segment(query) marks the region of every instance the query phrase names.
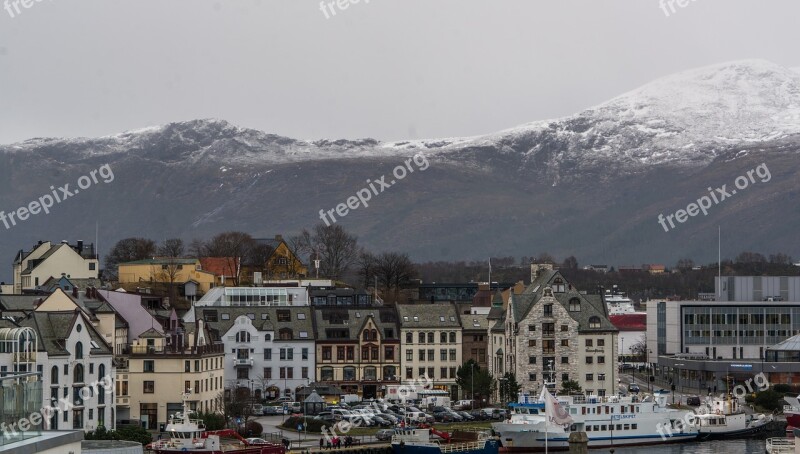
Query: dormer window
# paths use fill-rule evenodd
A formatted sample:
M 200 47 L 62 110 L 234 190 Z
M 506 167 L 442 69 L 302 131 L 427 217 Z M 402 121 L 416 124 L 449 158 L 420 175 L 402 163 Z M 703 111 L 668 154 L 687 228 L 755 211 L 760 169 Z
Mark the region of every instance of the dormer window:
M 581 310 L 580 305 L 580 300 L 577 298 L 571 298 L 569 302 L 569 311 L 574 312 L 578 312 Z
M 566 285 L 563 279 L 561 278 L 556 278 L 553 282 L 552 288 L 554 292 L 559 293 L 564 293 Z
M 589 328 L 600 328 L 600 322 L 601 324 L 600 318 L 596 316 L 593 316 L 589 318 Z

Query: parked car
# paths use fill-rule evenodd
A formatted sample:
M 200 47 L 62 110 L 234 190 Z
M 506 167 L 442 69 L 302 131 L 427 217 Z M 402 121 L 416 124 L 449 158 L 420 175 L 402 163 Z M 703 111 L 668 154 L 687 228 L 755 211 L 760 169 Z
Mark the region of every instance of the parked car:
M 687 399 L 687 405 L 694 406 L 698 406 L 701 404 L 701 400 L 699 396 L 688 396 Z
M 263 407 L 263 414 L 266 415 L 279 415 L 283 413 L 283 406 L 279 406 L 273 405 L 271 406 L 267 406 Z
M 264 408 L 262 404 L 258 403 L 255 403 L 250 405 L 250 413 L 254 415 L 263 415 L 264 413 Z
M 487 419 L 486 415 L 480 410 L 473 410 L 468 413 L 472 416 L 473 416 L 476 421 L 482 421 Z
M 471 409 L 473 405 L 473 400 L 459 400 L 452 406 L 456 409 L 462 410 Z
M 370 417 L 376 423 L 381 426 L 384 427 L 388 427 L 394 425 L 394 423 L 389 420 L 382 417 L 378 415 L 374 415 Z
M 433 416 L 436 422 L 441 422 L 445 423 L 454 422 L 454 418 L 453 417 L 449 412 L 443 411 L 438 411 L 433 413 Z
M 464 418 L 456 412 L 448 409 L 446 412 L 447 413 L 451 416 L 454 422 L 463 422 Z
M 277 399 L 276 398 L 276 402 L 282 402 L 280 403 L 288 402 L 292 402 L 293 400 L 292 398 L 287 396 L 284 396 Z
M 248 438 L 244 440 L 250 445 L 265 445 L 270 443 L 265 440 L 266 439 L 261 438 Z
M 375 438 L 378 440 L 382 441 L 386 441 L 391 440 L 392 437 L 394 433 L 394 430 L 390 429 L 380 429 L 382 430 L 378 430 L 375 434 Z
M 635 368 L 633 364 L 625 363 L 624 363 L 620 365 L 620 369 L 623 370 L 631 370 Z
M 628 391 L 634 394 L 638 394 L 640 391 L 640 389 L 638 385 L 634 383 L 633 383 L 628 386 Z
M 324 412 L 320 412 L 317 416 L 316 414 L 315 419 L 326 421 L 331 421 L 332 423 L 336 419 L 334 415 L 330 411 L 326 411 Z
M 457 413 L 464 418 L 465 421 L 472 421 L 476 419 L 475 417 L 468 412 L 466 411 L 458 411 Z
M 398 417 L 392 414 L 388 413 L 381 413 L 377 415 L 393 424 L 397 424 L 400 420 Z
M 427 422 L 427 416 L 425 413 L 417 411 L 409 411 L 405 413 L 405 418 L 413 422 Z

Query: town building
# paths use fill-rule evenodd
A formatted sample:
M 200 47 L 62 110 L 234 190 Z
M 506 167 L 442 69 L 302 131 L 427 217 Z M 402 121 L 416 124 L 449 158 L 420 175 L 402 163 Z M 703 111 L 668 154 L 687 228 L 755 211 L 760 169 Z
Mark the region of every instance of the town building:
M 79 279 L 99 279 L 99 262 L 92 243 L 86 244 L 82 241 L 77 241 L 76 245 L 71 245 L 66 241 L 56 244 L 46 241 L 40 241 L 28 251 L 21 250 L 16 254 L 13 264 L 13 277 L 14 293 L 19 294 L 25 291 L 34 291 L 51 278 L 63 276 Z
M 717 301 L 742 301 L 746 302 L 759 301 L 773 301 L 800 302 L 800 276 L 724 276 L 715 278 L 715 296 Z
M 255 239 L 256 245 L 268 247 L 270 251 L 265 261 L 264 266 L 258 269 L 252 269 L 251 272 L 261 272 L 263 279 L 293 279 L 310 277 L 308 268 L 301 260 L 281 235 L 277 235 L 273 238 Z
M 403 381 L 420 383 L 430 381 L 435 389 L 449 392 L 451 399 L 456 400 L 459 396 L 458 387 L 456 383 L 457 368 L 463 364 L 462 349 L 462 331 L 461 322 L 454 303 L 441 303 L 439 304 L 399 304 L 397 308 L 400 325 L 400 334 L 402 354 L 400 367 Z M 481 334 L 485 335 L 486 331 L 485 327 Z
M 551 265 L 531 264 L 531 285 L 521 294 L 512 294 L 505 315 L 505 335 L 508 348 L 506 370 L 513 372 L 522 389 L 535 394 L 544 386 L 556 390 L 557 384 L 569 380 L 576 381 L 587 395 L 611 395 L 616 391 L 617 351 L 618 330 L 609 321 L 602 295 L 587 295 L 578 291 Z
M 384 397 L 386 393 L 386 386 L 400 383 L 400 326 L 395 308 L 358 303 L 358 295 L 338 296 L 334 294 L 329 301 L 337 302 L 341 298 L 347 298 L 355 304 L 348 306 L 314 304 L 314 331 L 316 335 L 316 381 L 325 384 L 334 385 L 341 389 L 344 394 L 357 394 L 363 399 Z
M 773 301 L 730 301 L 726 302 L 688 301 L 651 301 L 647 307 L 647 341 L 649 357 L 659 379 L 672 382 L 678 386 L 696 389 L 726 389 L 731 380 L 745 380 L 760 372 L 765 372 L 773 384 L 789 382 L 783 379 L 798 380 L 793 374 L 800 369 L 800 364 L 789 361 L 775 361 L 765 365 L 767 350 L 800 333 L 800 303 L 793 303 Z
M 225 356 L 224 371 L 226 392 L 233 390 L 247 390 L 246 395 L 251 395 L 257 399 L 276 399 L 281 396 L 293 398 L 297 389 L 314 381 L 315 369 L 315 345 L 313 321 L 313 312 L 309 306 L 290 307 L 281 305 L 265 306 L 198 307 L 193 310 L 195 316 L 206 321 L 220 336 L 224 345 Z
M 196 288 L 201 293 L 205 293 L 215 286 L 216 278 L 214 274 L 203 270 L 199 259 L 191 258 L 156 257 L 154 258 L 122 263 L 118 265 L 118 282 L 124 289 L 129 291 L 141 288 L 163 287 L 165 291 L 173 287 L 180 289 L 180 294 L 186 294 L 186 284 L 189 283 L 191 288 Z
M 613 315 L 609 315 L 609 319 L 614 327 L 618 329 L 619 333 L 618 338 L 618 350 L 622 356 L 632 356 L 637 354 L 636 347 L 645 345 L 646 341 L 646 323 L 647 313 L 636 312 L 630 313 Z

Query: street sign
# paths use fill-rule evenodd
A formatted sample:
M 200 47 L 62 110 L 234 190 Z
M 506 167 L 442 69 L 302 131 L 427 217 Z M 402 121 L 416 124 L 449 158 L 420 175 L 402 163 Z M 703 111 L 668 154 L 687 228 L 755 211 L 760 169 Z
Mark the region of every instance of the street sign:
M 298 431 L 302 431 L 303 430 L 303 426 L 302 424 L 298 424 L 297 429 Z

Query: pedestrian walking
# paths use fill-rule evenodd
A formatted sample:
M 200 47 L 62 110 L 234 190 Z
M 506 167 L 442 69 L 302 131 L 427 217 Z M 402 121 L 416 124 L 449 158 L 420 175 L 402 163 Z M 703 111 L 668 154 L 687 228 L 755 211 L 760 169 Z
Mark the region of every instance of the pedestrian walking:
M 320 438 L 319 443 L 320 452 L 324 447 L 324 438 Z

